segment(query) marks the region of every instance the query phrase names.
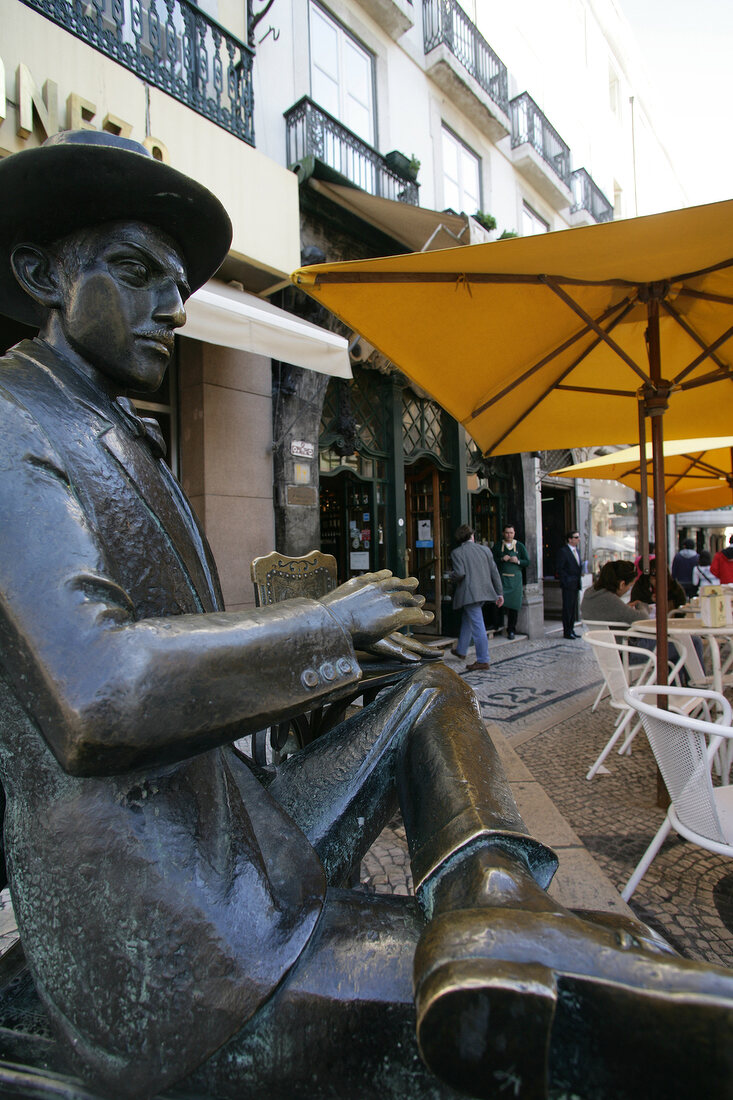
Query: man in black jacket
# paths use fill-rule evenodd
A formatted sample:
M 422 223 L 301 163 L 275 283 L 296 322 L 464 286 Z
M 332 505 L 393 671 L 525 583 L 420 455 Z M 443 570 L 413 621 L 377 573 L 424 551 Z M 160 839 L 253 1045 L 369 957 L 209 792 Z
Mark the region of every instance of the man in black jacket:
M 579 544 L 579 535 L 577 531 L 569 531 L 566 537 L 566 544 L 558 551 L 556 566 L 556 572 L 561 584 L 562 604 L 563 637 L 567 639 L 574 639 L 578 637 L 574 630 L 574 626 L 577 618 L 577 601 L 581 585 L 582 567 L 578 548 Z

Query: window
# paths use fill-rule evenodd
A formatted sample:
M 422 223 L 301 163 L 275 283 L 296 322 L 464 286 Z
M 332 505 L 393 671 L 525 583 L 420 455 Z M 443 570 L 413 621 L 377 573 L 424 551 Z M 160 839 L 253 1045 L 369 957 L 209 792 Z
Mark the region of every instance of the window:
M 549 223 L 544 219 L 527 203 L 523 201 L 522 214 L 522 235 L 525 236 L 548 232 L 550 228 Z
M 443 198 L 444 208 L 450 208 L 458 212 L 473 214 L 481 209 L 480 176 L 480 159 L 446 128 L 442 129 L 443 189 Z
M 372 56 L 319 6 L 311 1 L 310 8 L 310 45 L 311 97 L 316 103 L 369 145 L 375 145 Z

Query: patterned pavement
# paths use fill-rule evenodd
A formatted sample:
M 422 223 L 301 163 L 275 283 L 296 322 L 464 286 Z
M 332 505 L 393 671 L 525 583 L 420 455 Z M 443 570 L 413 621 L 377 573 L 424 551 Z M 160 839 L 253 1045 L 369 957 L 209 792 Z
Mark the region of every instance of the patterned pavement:
M 476 692 L 489 729 L 497 726 L 611 881 L 621 890 L 663 820 L 664 812 L 656 806 L 656 765 L 643 733 L 635 739 L 631 756 L 610 755 L 606 762 L 609 773 L 587 781 L 584 775 L 612 732 L 614 714 L 606 699 L 592 712 L 600 679 L 593 655 L 583 643 L 550 636 L 543 641 L 520 639 L 491 647 L 492 667 L 486 672 L 464 673 L 464 664 L 447 654 L 446 662 L 462 673 Z M 682 955 L 733 968 L 733 863 L 672 835 L 666 842 L 628 904 L 638 917 L 662 933 Z M 412 889 L 403 830 L 398 818 L 385 830 L 362 864 L 362 883 L 378 892 L 406 893 Z

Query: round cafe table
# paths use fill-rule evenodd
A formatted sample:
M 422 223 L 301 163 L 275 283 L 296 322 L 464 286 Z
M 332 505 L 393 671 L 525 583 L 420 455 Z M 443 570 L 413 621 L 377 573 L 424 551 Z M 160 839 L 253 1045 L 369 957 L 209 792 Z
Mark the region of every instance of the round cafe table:
M 730 655 L 724 664 L 721 658 L 720 643 L 733 643 L 733 625 L 713 627 L 706 626 L 701 619 L 686 615 L 682 617 L 669 617 L 667 623 L 668 636 L 672 639 L 676 636 L 682 639 L 695 635 L 706 639 L 710 648 L 712 675 L 712 689 L 722 694 L 725 686 L 731 660 Z M 632 625 L 631 630 L 646 634 L 656 635 L 656 619 L 636 620 Z
M 733 625 L 714 627 L 706 626 L 701 619 L 686 615 L 681 617 L 669 617 L 667 622 L 668 638 L 672 640 L 677 639 L 680 649 L 684 649 L 685 657 L 695 661 L 699 666 L 699 658 L 695 657 L 691 641 L 693 635 L 707 640 L 711 657 L 711 665 L 712 675 L 709 682 L 705 677 L 705 686 L 710 686 L 715 691 L 723 695 L 725 684 L 730 681 L 730 669 L 733 662 Z M 716 756 L 717 770 L 726 783 L 733 763 L 733 742 L 729 742 L 724 753 L 719 752 Z M 632 630 L 644 634 L 656 635 L 656 619 L 637 620 L 632 625 Z M 724 663 L 721 658 L 720 643 L 728 646 L 729 652 Z M 695 681 L 701 686 L 699 677 L 692 676 L 690 681 Z

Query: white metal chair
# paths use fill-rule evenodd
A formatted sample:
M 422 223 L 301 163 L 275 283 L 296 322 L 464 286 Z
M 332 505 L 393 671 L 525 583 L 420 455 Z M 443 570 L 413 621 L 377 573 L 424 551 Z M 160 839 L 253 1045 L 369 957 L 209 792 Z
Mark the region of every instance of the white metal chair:
M 690 688 L 644 685 L 627 689 L 626 701 L 640 717 L 671 798 L 671 803 L 665 820 L 637 866 L 622 893 L 623 900 L 628 901 L 672 829 L 686 839 L 707 850 L 733 858 L 733 784 L 714 788 L 711 776 L 712 762 L 721 745 L 732 741 L 731 707 L 725 697 L 716 692 Z M 713 704 L 721 717 L 719 722 L 702 721 L 681 713 L 696 698 L 703 698 L 709 707 Z M 666 710 L 655 705 L 660 696 L 666 696 L 672 709 Z
M 605 630 L 609 631 L 613 629 L 624 631 L 628 629 L 628 624 L 620 621 L 614 622 L 581 618 L 582 625 L 590 631 Z M 601 686 L 590 711 L 594 713 L 598 705 L 601 701 L 608 693 L 608 688 L 605 679 Z
M 634 669 L 636 683 L 646 684 L 656 673 L 655 653 L 648 649 L 619 642 L 606 629 L 590 631 L 584 635 L 584 641 L 591 645 L 610 696 L 610 705 L 619 712 L 613 734 L 588 772 L 586 777 L 589 781 L 596 775 L 611 750 L 634 718 L 634 712 L 625 699 L 625 693 L 630 685 L 630 668 Z M 625 743 L 626 749 L 642 724 L 638 720 Z M 639 659 L 636 665 L 629 664 L 631 656 Z

